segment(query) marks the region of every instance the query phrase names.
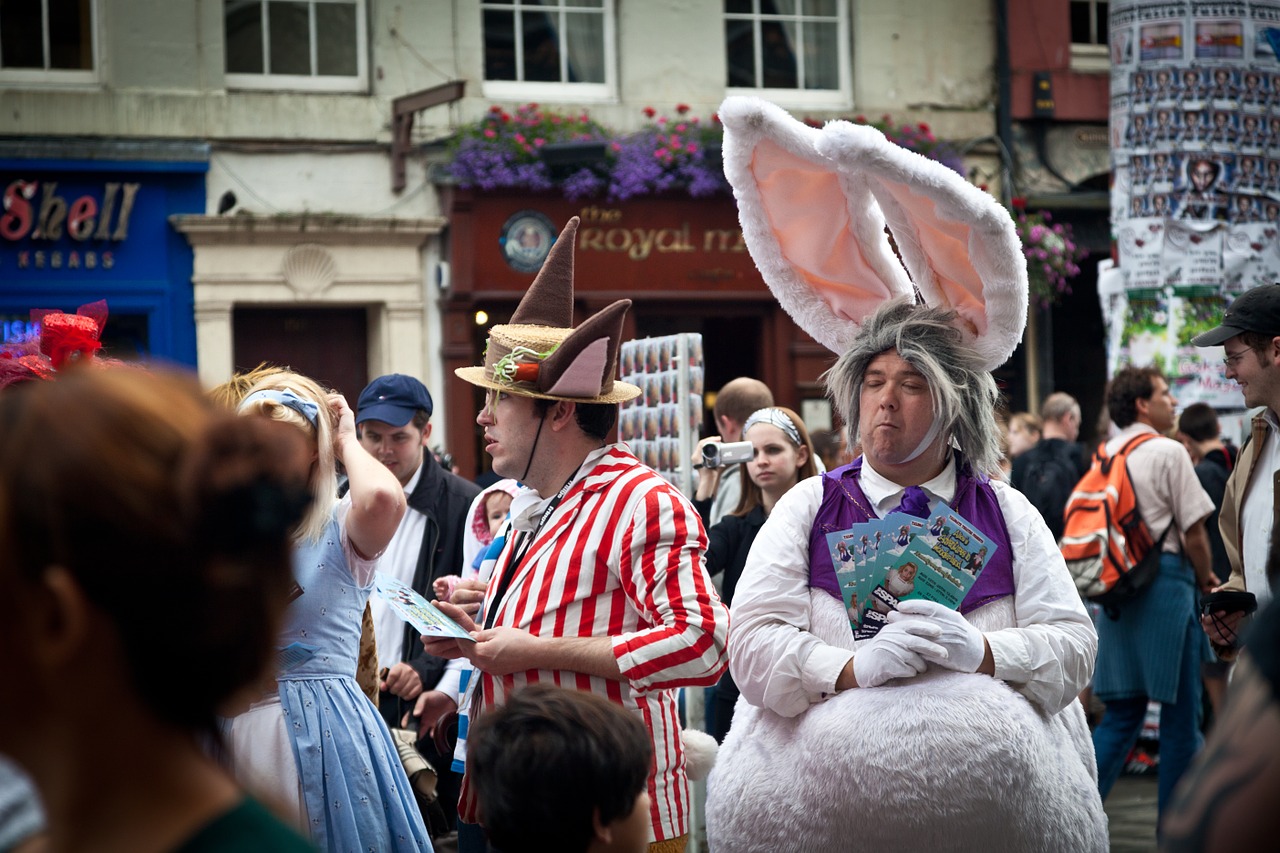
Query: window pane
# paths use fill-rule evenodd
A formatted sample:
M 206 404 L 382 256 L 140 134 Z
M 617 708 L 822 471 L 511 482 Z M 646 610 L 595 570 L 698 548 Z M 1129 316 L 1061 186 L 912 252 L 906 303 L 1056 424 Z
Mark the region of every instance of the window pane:
M 561 82 L 560 65 L 560 50 L 558 37 L 551 14 L 542 12 L 526 12 L 521 14 L 523 29 L 523 80 L 529 82 Z
M 603 0 L 565 0 L 564 5 L 567 7 L 602 8 L 603 8 Z
M 41 8 L 39 2 L 0 2 L 0 57 L 5 68 L 44 68 Z
M 761 13 L 768 15 L 775 14 L 794 15 L 796 11 L 795 6 L 795 0 L 762 0 L 761 5 Z
M 796 60 L 793 45 L 787 32 L 779 22 L 767 21 L 761 23 L 763 79 L 761 84 L 763 88 L 798 88 Z
M 311 76 L 309 11 L 307 3 L 295 2 L 269 2 L 267 19 L 269 36 L 269 73 Z
M 1090 3 L 1074 0 L 1070 4 L 1070 37 L 1071 43 L 1080 44 L 1088 44 L 1092 43 L 1090 28 L 1091 20 L 1091 14 Z
M 1095 43 L 1105 45 L 1109 44 L 1109 4 L 1100 2 L 1095 5 Z
M 353 76 L 357 74 L 356 9 L 354 5 L 346 4 L 322 3 L 315 6 L 317 53 L 317 66 L 316 73 L 320 75 Z
M 485 45 L 485 80 L 516 80 L 516 63 L 514 39 L 514 13 L 510 11 L 498 11 L 486 10 L 483 14 L 483 29 Z
M 752 0 L 725 0 L 725 13 L 749 13 L 753 12 L 753 4 Z
M 93 66 L 92 49 L 90 40 L 91 28 L 90 0 L 48 0 L 49 24 L 50 68 L 59 69 L 91 70 Z
M 804 88 L 808 90 L 838 90 L 839 86 L 838 64 L 839 56 L 837 43 L 838 29 L 836 24 L 819 24 L 809 22 L 805 23 L 805 73 Z
M 604 50 L 604 21 L 602 15 L 590 13 L 578 13 L 565 15 L 567 30 L 566 36 L 568 60 L 569 82 L 582 83 L 605 83 Z
M 727 86 L 731 87 L 758 88 L 755 75 L 753 26 L 750 20 L 726 20 L 725 25 L 726 34 Z
M 836 0 L 802 0 L 802 13 L 806 15 L 815 16 L 825 16 L 836 17 L 838 13 Z
M 226 72 L 259 74 L 263 73 L 261 3 L 257 0 L 227 0 L 225 8 Z

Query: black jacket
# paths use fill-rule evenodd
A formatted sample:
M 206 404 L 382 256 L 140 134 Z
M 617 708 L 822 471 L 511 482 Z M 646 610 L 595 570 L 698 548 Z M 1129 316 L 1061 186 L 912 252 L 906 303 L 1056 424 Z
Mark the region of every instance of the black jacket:
M 435 600 L 433 582 L 443 575 L 460 574 L 463 569 L 463 547 L 464 533 L 469 520 L 466 514 L 473 500 L 481 491 L 478 486 L 445 470 L 427 453 L 424 457 L 422 474 L 414 491 L 407 496 L 408 507 L 427 516 L 423 541 L 420 548 L 411 586 L 428 600 Z M 443 674 L 446 660 L 426 654 L 416 631 L 407 621 L 404 626 L 404 636 L 402 658 L 420 675 L 424 689 L 431 689 Z
M 724 575 L 721 587 L 721 599 L 727 607 L 731 604 L 736 585 L 743 571 L 749 551 L 766 518 L 762 507 L 758 506 L 745 516 L 726 515 L 708 530 L 708 546 L 705 556 L 707 572 L 713 576 L 723 571 Z
M 1238 456 L 1238 452 L 1234 447 L 1227 446 L 1222 450 L 1215 449 L 1206 454 L 1194 469 L 1203 489 L 1209 494 L 1215 508 L 1207 518 L 1205 524 L 1209 536 L 1214 572 L 1218 577 L 1220 582 L 1225 582 L 1230 576 L 1230 565 L 1222 539 L 1218 521 L 1227 483 Z
M 469 521 L 467 513 L 471 503 L 481 490 L 478 486 L 445 470 L 427 452 L 424 456 L 422 473 L 413 492 L 407 495 L 407 506 L 427 516 L 423 538 L 411 583 L 412 588 L 429 600 L 435 600 L 433 581 L 444 575 L 462 572 L 464 532 Z M 404 625 L 402 661 L 408 663 L 420 677 L 424 689 L 432 689 L 443 673 L 447 661 L 426 653 L 415 629 L 407 621 Z M 405 711 L 412 707 L 412 703 L 402 703 L 393 695 L 384 691 L 381 696 L 379 707 L 389 726 L 398 726 Z M 341 490 L 344 494 L 348 487 L 344 484 Z

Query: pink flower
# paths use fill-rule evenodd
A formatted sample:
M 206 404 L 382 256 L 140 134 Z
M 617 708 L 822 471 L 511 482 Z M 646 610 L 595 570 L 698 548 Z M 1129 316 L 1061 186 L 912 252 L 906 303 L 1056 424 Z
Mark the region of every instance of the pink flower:
M 516 133 L 514 136 L 515 141 L 520 144 L 523 144 L 527 141 L 524 135 L 520 133 Z
M 492 128 L 487 128 L 483 131 L 483 135 L 487 138 L 492 139 L 496 137 L 497 135 L 496 131 Z
M 540 147 L 545 144 L 545 140 L 541 137 L 533 139 L 533 145 L 536 147 Z

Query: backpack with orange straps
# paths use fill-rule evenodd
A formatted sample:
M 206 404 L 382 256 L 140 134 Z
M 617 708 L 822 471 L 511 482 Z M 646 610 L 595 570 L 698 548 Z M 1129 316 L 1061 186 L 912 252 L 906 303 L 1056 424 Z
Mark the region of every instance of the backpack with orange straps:
M 1143 433 L 1130 440 L 1113 455 L 1106 456 L 1104 442 L 1096 451 L 1090 469 L 1079 482 L 1068 499 L 1064 515 L 1064 533 L 1059 546 L 1081 596 L 1102 605 L 1114 619 L 1116 609 L 1139 595 L 1158 573 L 1162 544 L 1174 522 L 1155 540 L 1139 511 L 1137 499 L 1127 466 L 1128 453 L 1146 441 L 1159 437 L 1152 433 Z

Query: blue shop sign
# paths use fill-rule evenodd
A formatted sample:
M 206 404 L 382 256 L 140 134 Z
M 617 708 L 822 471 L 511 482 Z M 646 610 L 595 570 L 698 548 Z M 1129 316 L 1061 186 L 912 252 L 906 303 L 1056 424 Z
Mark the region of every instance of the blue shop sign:
M 139 330 L 142 352 L 194 365 L 195 345 L 191 246 L 168 222 L 171 214 L 204 212 L 206 162 L 136 162 L 16 160 L 0 160 L 0 316 L 5 322 L 4 338 L 11 340 L 30 331 L 11 327 L 28 308 L 75 309 L 78 305 L 106 298 L 113 317 L 130 317 Z

